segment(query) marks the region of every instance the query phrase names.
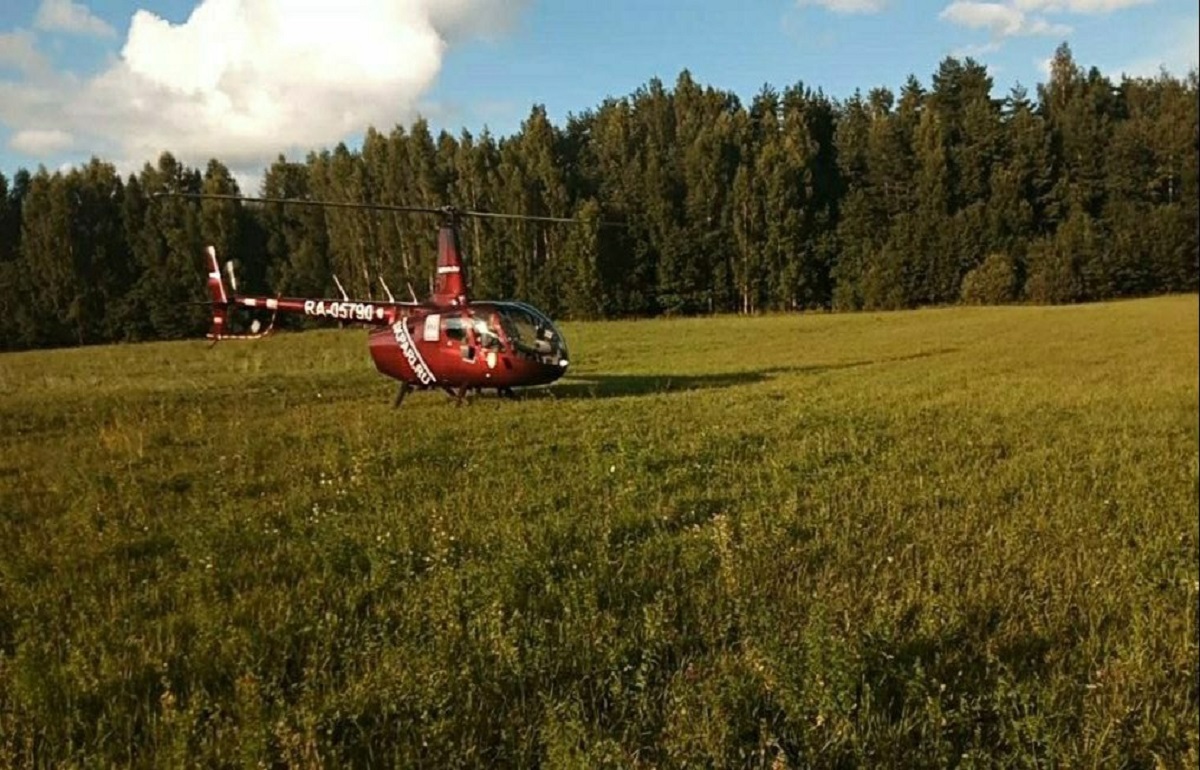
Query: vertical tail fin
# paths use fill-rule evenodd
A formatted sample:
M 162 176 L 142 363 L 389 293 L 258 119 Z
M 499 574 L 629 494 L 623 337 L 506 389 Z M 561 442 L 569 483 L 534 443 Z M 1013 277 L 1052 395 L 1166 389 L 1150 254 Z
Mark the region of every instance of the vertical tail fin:
M 238 295 L 237 281 L 232 262 L 226 262 L 229 284 L 233 293 L 228 292 L 222 277 L 214 246 L 206 246 L 205 252 L 208 269 L 207 286 L 210 295 L 212 319 L 211 326 L 206 337 L 215 341 L 223 339 L 249 340 L 262 338 L 272 333 L 279 305 L 279 298 Z M 233 332 L 230 327 L 231 311 L 240 306 L 251 309 L 264 308 L 272 313 L 268 324 L 264 330 L 259 319 L 253 319 L 249 327 L 249 332 Z M 298 310 L 304 300 L 286 300 L 293 303 L 292 310 Z
M 435 283 L 432 298 L 435 304 L 443 306 L 464 306 L 468 303 L 467 284 L 457 230 L 452 224 L 443 224 L 439 231 L 438 242 L 438 252 Z
M 226 291 L 222 278 L 214 246 L 208 245 L 205 250 L 208 269 L 207 287 L 212 301 L 212 324 L 207 335 L 209 339 L 218 340 L 226 335 L 226 326 L 230 301 L 230 297 Z

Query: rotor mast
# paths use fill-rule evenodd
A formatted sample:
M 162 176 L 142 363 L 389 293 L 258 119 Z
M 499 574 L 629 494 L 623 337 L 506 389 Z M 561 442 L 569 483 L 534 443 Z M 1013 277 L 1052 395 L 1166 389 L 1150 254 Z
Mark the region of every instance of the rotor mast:
M 432 299 L 436 305 L 465 307 L 468 303 L 467 278 L 461 252 L 458 223 L 458 212 L 455 208 L 447 206 L 441 210 L 442 217 L 439 229 L 436 274 Z

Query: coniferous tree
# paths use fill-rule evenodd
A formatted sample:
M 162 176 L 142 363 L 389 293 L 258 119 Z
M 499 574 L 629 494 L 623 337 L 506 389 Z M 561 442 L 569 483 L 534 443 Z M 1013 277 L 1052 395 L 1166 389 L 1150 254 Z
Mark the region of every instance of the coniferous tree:
M 1018 292 L 1023 283 L 1025 272 L 1025 256 L 1031 242 L 1048 227 L 1046 223 L 1047 202 L 1053 183 L 1049 138 L 1044 119 L 1036 112 L 1024 89 L 1018 86 L 1006 98 L 1002 114 L 1004 125 L 1000 155 L 992 170 L 983 241 L 989 252 L 1010 256 Z
M 834 139 L 839 173 L 845 192 L 839 211 L 837 234 L 838 259 L 833 269 L 834 290 L 832 300 L 835 308 L 846 310 L 861 309 L 866 303 L 863 287 L 864 278 L 887 240 L 888 214 L 884 203 L 888 190 L 882 195 L 875 193 L 870 162 L 871 150 L 872 114 L 866 102 L 856 93 L 843 108 Z
M 295 296 L 328 296 L 333 290 L 328 261 L 328 245 L 323 211 L 316 207 L 267 204 L 260 212 L 262 226 L 266 234 L 265 251 L 267 266 L 267 284 L 277 293 Z M 265 197 L 287 199 L 311 198 L 311 174 L 312 160 L 307 164 L 289 162 L 281 156 L 266 170 L 262 187 Z
M 134 326 L 127 327 L 135 338 L 153 337 L 168 339 L 199 335 L 206 330 L 208 315 L 202 306 L 195 304 L 207 299 L 202 281 L 204 240 L 202 236 L 198 208 L 192 201 L 171 197 L 153 197 L 158 192 L 200 193 L 203 180 L 199 172 L 180 163 L 169 153 L 162 153 L 156 166 L 144 165 L 133 194 L 125 197 L 126 229 L 133 239 L 131 247 L 139 278 L 130 293 L 128 311 Z
M 205 244 L 214 247 L 220 260 L 235 258 L 238 279 L 247 289 L 262 290 L 266 272 L 265 255 L 243 247 L 242 221 L 244 216 L 241 204 L 230 200 L 208 199 L 200 202 L 200 235 Z M 202 176 L 201 190 L 204 194 L 217 195 L 240 195 L 238 185 L 229 171 L 219 160 L 210 159 Z
M 14 201 L 10 199 L 10 194 L 8 180 L 3 173 L 0 173 L 0 264 L 6 263 L 16 259 L 18 255 L 19 223 L 20 221 Z
M 730 200 L 733 243 L 730 273 L 736 295 L 736 309 L 742 313 L 753 313 L 759 308 L 761 291 L 761 240 L 764 229 L 758 179 L 755 170 L 758 147 L 761 141 L 743 114 L 736 120 L 737 154 L 738 162 L 734 176 Z
M 22 292 L 27 298 L 18 316 L 22 337 L 29 346 L 61 345 L 79 342 L 72 336 L 67 316 L 82 286 L 81 278 L 75 275 L 70 242 L 70 194 L 61 173 L 51 175 L 43 166 L 32 176 L 22 209 L 20 267 L 22 274 Z
M 50 175 L 43 167 L 33 178 L 22 207 L 21 270 L 25 273 L 23 289 L 31 293 L 22 316 L 33 325 L 31 344 L 87 344 L 112 338 L 110 311 L 128 289 L 132 273 L 127 248 L 121 234 L 119 210 L 124 188 L 112 165 L 94 159 L 85 166 Z
M 620 229 L 604 228 L 599 234 L 599 272 L 607 302 L 606 313 L 613 315 L 643 315 L 652 312 L 654 305 L 654 262 L 650 255 L 646 237 L 646 222 L 640 164 L 642 132 L 631 100 L 609 100 L 604 103 L 590 119 L 589 140 L 581 145 L 581 168 L 594 169 L 597 198 L 607 218 L 627 223 Z
M 767 303 L 772 308 L 794 309 L 798 303 L 798 285 L 800 281 L 800 255 L 803 224 L 803 210 L 806 203 L 806 171 L 812 148 L 795 100 L 789 93 L 764 119 L 764 142 L 760 150 L 762 184 L 764 232 L 763 249 Z
M 736 126 L 732 116 L 741 108 L 736 98 L 710 88 L 701 88 L 685 70 L 677 83 L 675 105 L 677 169 L 682 200 L 674 236 L 679 241 L 672 253 L 676 256 L 671 280 L 681 308 L 693 312 L 708 312 L 727 306 L 731 294 L 729 260 L 732 244 L 729 195 L 737 167 Z
M 70 316 L 78 341 L 92 343 L 120 339 L 123 325 L 120 310 L 137 277 L 137 269 L 124 234 L 121 213 L 125 185 L 113 165 L 93 158 L 87 165 L 70 170 L 65 179 L 74 192 L 71 236 L 75 274 L 82 277 L 83 285 Z
M 455 167 L 454 188 L 450 196 L 462 205 L 473 210 L 491 211 L 499 209 L 498 184 L 499 151 L 491 134 L 485 130 L 478 139 L 464 131 L 457 145 L 454 162 Z M 469 251 L 469 267 L 472 290 L 478 298 L 502 296 L 496 279 L 499 262 L 495 256 L 500 247 L 496 229 L 477 217 L 462 224 L 463 248 Z
M 595 318 L 602 317 L 606 303 L 606 299 L 598 265 L 600 239 L 599 235 L 601 207 L 593 198 L 582 202 L 577 212 L 580 224 L 570 228 L 563 250 L 563 288 L 562 313 L 571 318 Z
M 1003 101 L 991 97 L 993 82 L 983 66 L 968 58 L 957 74 L 959 103 L 951 113 L 950 157 L 955 185 L 950 206 L 952 210 L 948 239 L 949 254 L 939 278 L 937 288 L 933 293 L 938 303 L 951 302 L 957 298 L 963 275 L 982 263 L 986 255 L 996 248 L 988 238 L 988 209 L 994 194 L 994 180 L 1003 150 L 1004 130 L 1001 108 Z M 935 78 L 934 97 L 938 92 Z
M 0 173 L 0 341 L 0 349 L 23 347 L 16 319 L 28 301 L 23 297 L 20 272 L 20 201 L 17 185 L 10 189 L 7 178 Z

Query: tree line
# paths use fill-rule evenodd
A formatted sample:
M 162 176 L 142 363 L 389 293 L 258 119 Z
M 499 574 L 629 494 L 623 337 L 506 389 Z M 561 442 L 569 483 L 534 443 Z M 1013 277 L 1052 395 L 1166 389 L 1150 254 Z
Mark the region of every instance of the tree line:
M 296 162 L 280 157 L 263 172 L 263 196 L 437 206 L 580 218 L 580 226 L 464 219 L 461 232 L 475 297 L 525 299 L 556 317 L 587 318 L 804 309 L 888 309 L 947 303 L 1076 302 L 1198 289 L 1198 76 L 1113 79 L 1079 66 L 1063 43 L 1034 99 L 1019 86 L 997 99 L 986 67 L 970 59 L 943 59 L 928 88 L 911 75 L 898 94 L 881 87 L 840 102 L 798 83 L 781 91 L 766 86 L 745 105 L 735 94 L 699 84 L 684 70 L 670 89 L 656 79 L 625 98 L 612 98 L 556 127 L 537 105 L 513 136 L 433 133 L 423 119 L 384 133 L 369 127 L 358 150 L 340 144 Z M 336 296 L 334 274 L 354 297 L 382 299 L 385 280 L 397 295 L 425 294 L 434 273 L 436 221 L 413 215 L 154 197 L 159 192 L 240 193 L 230 169 L 214 158 L 200 171 L 166 153 L 126 179 L 99 158 L 67 171 L 0 174 L 0 338 L 5 349 L 186 337 L 205 331 L 202 249 L 208 242 L 237 264 L 243 290 L 288 295 Z

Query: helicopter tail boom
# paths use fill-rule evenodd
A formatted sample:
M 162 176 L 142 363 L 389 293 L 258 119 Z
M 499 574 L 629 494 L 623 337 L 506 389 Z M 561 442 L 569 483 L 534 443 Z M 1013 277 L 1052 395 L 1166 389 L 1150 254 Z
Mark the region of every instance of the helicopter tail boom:
M 211 326 L 206 336 L 214 341 L 225 339 L 256 339 L 269 335 L 273 330 L 278 313 L 294 314 L 316 319 L 375 326 L 389 326 L 398 318 L 406 316 L 423 305 L 417 302 L 397 302 L 389 293 L 389 301 L 359 300 L 350 299 L 334 275 L 333 279 L 342 295 L 341 299 L 243 295 L 238 293 L 237 281 L 231 263 L 226 263 L 228 282 L 223 278 L 214 247 L 208 246 L 205 250 L 207 269 L 207 285 L 212 315 Z M 270 320 L 266 328 L 261 330 L 260 322 L 256 320 L 250 325 L 250 332 L 232 332 L 230 328 L 233 316 L 248 311 L 252 313 L 270 312 Z

